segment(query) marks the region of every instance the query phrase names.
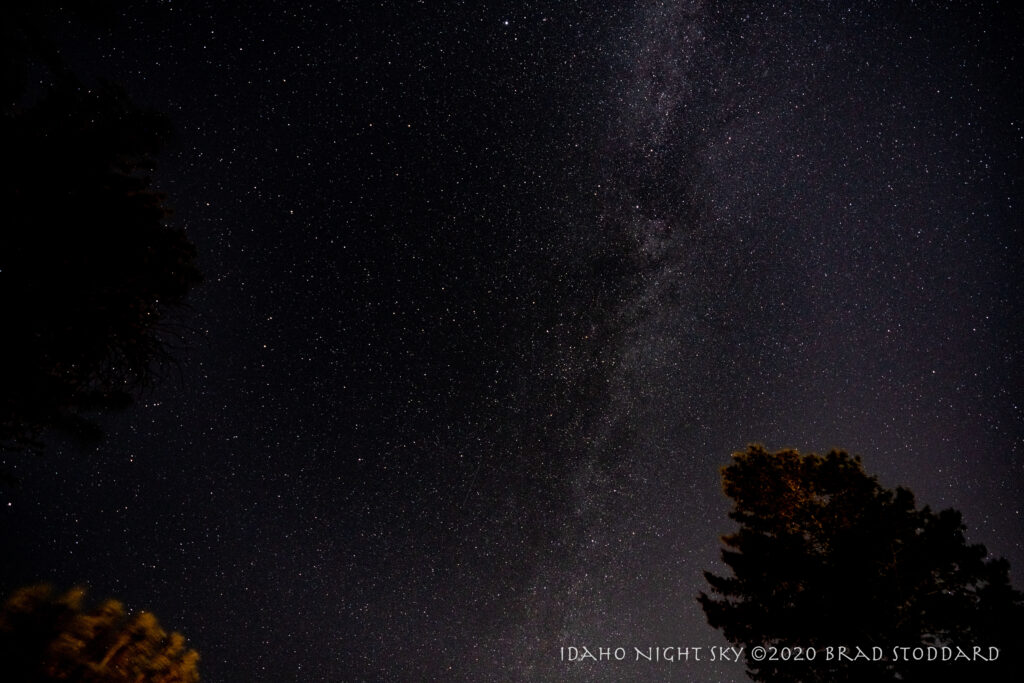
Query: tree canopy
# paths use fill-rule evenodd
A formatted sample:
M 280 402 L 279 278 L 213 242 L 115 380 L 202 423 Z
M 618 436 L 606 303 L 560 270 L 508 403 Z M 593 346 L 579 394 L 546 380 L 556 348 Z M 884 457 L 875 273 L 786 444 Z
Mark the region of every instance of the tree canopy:
M 58 596 L 46 584 L 21 588 L 9 598 L 0 612 L 0 664 L 3 680 L 13 683 L 46 683 L 52 681 L 65 681 L 75 683 L 195 683 L 199 681 L 198 656 L 195 650 L 186 648 L 184 637 L 178 633 L 166 633 L 153 614 L 143 611 L 130 616 L 119 601 L 108 600 L 91 609 L 84 607 L 85 591 L 78 587 Z
M 45 34 L 47 2 L 34 9 L 22 2 L 6 17 L 11 23 L 3 32 L 21 38 L 5 42 L 4 103 L 0 109 L 0 144 L 4 150 L 1 198 L 4 209 L 4 229 L 0 233 L 0 310 L 5 326 L 0 342 L 0 446 L 33 444 L 42 431 L 53 427 L 84 437 L 97 433 L 88 415 L 93 411 L 126 403 L 133 390 L 152 380 L 161 360 L 169 356 L 166 311 L 181 303 L 200 278 L 194 247 L 181 229 L 167 224 L 168 210 L 164 196 L 152 188 L 149 173 L 170 129 L 166 118 L 134 105 L 122 89 L 106 83 L 87 87 L 70 72 Z M 27 73 L 41 75 L 28 87 Z
M 929 507 L 917 508 L 913 494 L 905 488 L 886 489 L 864 471 L 860 458 L 835 450 L 823 456 L 787 450 L 771 453 L 756 445 L 733 455 L 731 464 L 723 469 L 723 489 L 734 505 L 728 517 L 740 524 L 739 530 L 723 537 L 722 560 L 733 572 L 725 576 L 704 572 L 712 593 L 698 596 L 711 627 L 719 628 L 730 642 L 743 646 L 749 673 L 757 681 L 928 681 L 961 680 L 972 671 L 988 680 L 1008 680 L 1009 647 L 1020 641 L 1024 599 L 1010 584 L 1007 561 L 990 558 L 982 545 L 968 544 L 960 512 L 951 509 L 935 513 Z M 973 646 L 1003 648 L 998 661 L 941 661 L 943 650 L 937 650 L 939 662 L 913 662 L 913 652 L 893 649 L 912 646 L 959 647 L 973 656 Z M 755 661 L 751 647 L 815 648 L 815 661 Z M 855 661 L 840 658 L 837 649 L 825 650 L 845 646 Z M 857 646 L 867 657 L 857 658 Z

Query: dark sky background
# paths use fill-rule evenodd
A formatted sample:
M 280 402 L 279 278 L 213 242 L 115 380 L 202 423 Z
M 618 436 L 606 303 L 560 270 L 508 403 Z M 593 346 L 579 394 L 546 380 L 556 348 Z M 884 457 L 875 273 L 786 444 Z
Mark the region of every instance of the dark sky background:
M 750 442 L 820 452 L 838 446 L 860 455 L 885 486 L 905 485 L 934 508 L 960 508 L 972 539 L 1011 561 L 1016 586 L 1024 568 L 1021 278 L 1022 24 L 1020 12 L 998 2 L 724 2 L 625 1 L 212 3 L 126 2 L 106 25 L 58 22 L 65 60 L 86 82 L 103 77 L 124 84 L 137 102 L 168 113 L 177 131 L 155 177 L 198 249 L 206 280 L 175 320 L 188 329 L 178 368 L 124 412 L 104 418 L 108 440 L 88 452 L 55 441 L 44 455 L 15 463 L 23 487 L 2 489 L 3 588 L 45 579 L 151 610 L 201 652 L 204 681 L 483 680 L 744 680 L 742 665 L 562 665 L 559 646 L 724 645 L 695 602 L 704 569 L 718 569 L 718 536 L 731 528 L 717 470 Z

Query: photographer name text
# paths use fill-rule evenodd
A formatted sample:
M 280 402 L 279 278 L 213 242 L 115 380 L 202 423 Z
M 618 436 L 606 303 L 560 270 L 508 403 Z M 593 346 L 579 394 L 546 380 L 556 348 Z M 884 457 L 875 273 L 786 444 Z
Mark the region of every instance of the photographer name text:
M 967 647 L 919 645 L 883 648 L 878 646 L 863 647 L 859 646 L 794 647 L 756 646 L 747 651 L 745 647 L 712 646 L 626 647 L 599 647 L 578 645 L 560 647 L 560 660 L 564 662 L 620 662 L 624 661 L 681 663 L 696 662 L 741 662 L 745 654 L 754 662 L 877 662 L 881 661 L 904 662 L 990 662 L 999 659 L 1000 651 L 997 647 L 971 646 Z

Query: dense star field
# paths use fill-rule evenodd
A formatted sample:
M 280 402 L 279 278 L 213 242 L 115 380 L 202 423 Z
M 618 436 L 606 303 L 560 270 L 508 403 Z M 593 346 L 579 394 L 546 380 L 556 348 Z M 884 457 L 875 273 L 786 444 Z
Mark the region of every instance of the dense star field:
M 706 569 L 720 570 L 718 537 L 731 529 L 718 469 L 750 442 L 822 452 L 837 446 L 859 455 L 885 486 L 909 486 L 923 503 L 962 510 L 970 538 L 1009 560 L 1018 587 L 1024 562 L 1021 190 L 1024 116 L 1021 12 L 1002 2 L 787 2 L 548 0 L 513 2 L 252 2 L 239 12 L 219 3 L 139 0 L 97 23 L 54 15 L 62 58 L 85 82 L 120 82 L 136 102 L 167 114 L 176 133 L 153 178 L 196 247 L 205 281 L 174 316 L 184 343 L 164 380 L 123 411 L 101 417 L 107 439 L 85 450 L 55 437 L 41 456 L 4 455 L 22 485 L 2 488 L 3 591 L 44 579 L 151 610 L 200 652 L 203 681 L 485 680 L 746 680 L 742 664 L 576 664 L 559 661 L 560 647 L 724 646 L 695 601 Z

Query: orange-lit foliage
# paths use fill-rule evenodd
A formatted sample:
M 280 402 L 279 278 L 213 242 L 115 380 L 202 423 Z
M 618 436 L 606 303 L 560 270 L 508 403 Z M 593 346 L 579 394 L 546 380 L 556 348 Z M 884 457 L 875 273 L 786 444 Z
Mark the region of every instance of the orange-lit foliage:
M 77 588 L 56 596 L 48 585 L 37 585 L 20 589 L 9 598 L 0 614 L 0 673 L 3 680 L 15 683 L 66 681 L 81 683 L 195 683 L 199 680 L 197 651 L 186 648 L 184 637 L 178 633 L 166 633 L 153 614 L 143 611 L 130 616 L 119 601 L 108 600 L 91 609 L 84 608 L 84 590 Z

